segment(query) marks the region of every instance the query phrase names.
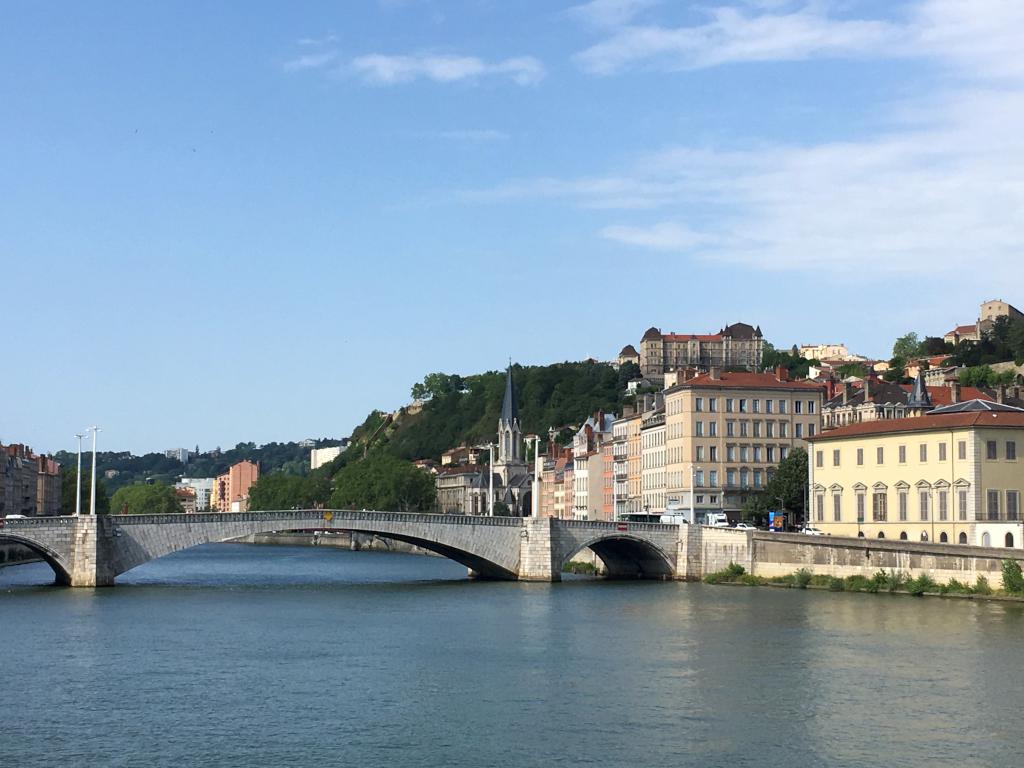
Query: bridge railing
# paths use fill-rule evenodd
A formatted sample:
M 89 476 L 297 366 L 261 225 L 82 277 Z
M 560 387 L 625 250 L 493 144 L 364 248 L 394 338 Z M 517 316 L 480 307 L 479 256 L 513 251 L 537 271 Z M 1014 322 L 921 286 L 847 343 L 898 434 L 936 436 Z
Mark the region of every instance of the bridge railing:
M 314 522 L 325 527 L 343 527 L 344 522 L 381 522 L 476 525 L 480 526 L 521 527 L 523 518 L 514 517 L 482 517 L 424 513 L 405 513 L 364 510 L 308 509 L 304 510 L 290 510 L 187 514 L 183 513 L 144 515 L 115 515 L 103 516 L 116 525 L 213 523 L 218 522 L 261 522 L 268 521 L 281 522 L 300 521 L 306 524 Z
M 594 521 L 570 519 L 558 519 L 557 522 L 569 528 L 585 528 L 591 530 L 621 530 L 644 532 L 671 532 L 679 529 L 677 524 L 632 522 L 626 521 Z
M 43 517 L 7 518 L 0 518 L 0 529 L 17 529 L 56 525 L 61 526 L 73 526 L 76 518 L 67 516 L 45 516 Z

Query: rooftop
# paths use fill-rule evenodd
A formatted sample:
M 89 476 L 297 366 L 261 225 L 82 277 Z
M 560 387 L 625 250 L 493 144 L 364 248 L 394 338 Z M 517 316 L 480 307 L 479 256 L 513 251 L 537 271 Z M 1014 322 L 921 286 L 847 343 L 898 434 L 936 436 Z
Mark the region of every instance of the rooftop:
M 820 391 L 824 389 L 822 385 L 809 380 L 788 380 L 780 377 L 775 373 L 760 373 L 727 371 L 719 373 L 717 378 L 713 378 L 709 373 L 700 374 L 695 377 L 680 383 L 666 390 L 666 394 L 693 388 L 775 389 L 784 390 Z
M 907 433 L 970 428 L 1024 428 L 1024 410 L 1015 409 L 1011 411 L 979 411 L 933 414 L 910 418 L 883 420 L 854 424 L 827 431 L 807 439 L 811 442 L 822 442 L 853 437 L 880 435 L 898 433 Z

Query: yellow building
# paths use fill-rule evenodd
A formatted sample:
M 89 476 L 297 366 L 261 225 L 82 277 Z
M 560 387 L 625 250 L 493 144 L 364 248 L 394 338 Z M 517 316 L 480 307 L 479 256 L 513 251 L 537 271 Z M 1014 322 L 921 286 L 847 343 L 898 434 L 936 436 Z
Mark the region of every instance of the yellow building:
M 854 424 L 825 432 L 812 439 L 809 460 L 810 515 L 813 525 L 828 534 L 854 537 L 885 538 L 1021 548 L 1024 544 L 1020 494 L 1024 484 L 1024 465 L 1017 450 L 1024 447 L 1024 409 L 976 400 L 936 410 L 925 416 Z
M 619 519 L 622 515 L 640 513 L 642 509 L 641 464 L 641 436 L 642 414 L 638 412 L 631 412 L 618 419 L 613 424 L 615 518 Z
M 709 373 L 697 375 L 665 390 L 666 434 L 665 500 L 667 506 L 687 509 L 692 505 L 695 511 L 739 511 L 750 493 L 763 490 L 776 466 L 796 447 L 806 447 L 806 439 L 820 432 L 824 388 L 812 381 L 790 381 L 784 369 L 773 373 L 722 372 L 713 367 Z

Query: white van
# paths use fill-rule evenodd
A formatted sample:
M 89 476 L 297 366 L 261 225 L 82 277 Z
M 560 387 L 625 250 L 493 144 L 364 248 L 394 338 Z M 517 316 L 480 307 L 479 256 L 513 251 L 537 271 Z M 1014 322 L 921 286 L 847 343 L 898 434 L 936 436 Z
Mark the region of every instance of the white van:
M 722 512 L 708 512 L 703 514 L 703 525 L 714 527 L 730 527 L 726 513 Z

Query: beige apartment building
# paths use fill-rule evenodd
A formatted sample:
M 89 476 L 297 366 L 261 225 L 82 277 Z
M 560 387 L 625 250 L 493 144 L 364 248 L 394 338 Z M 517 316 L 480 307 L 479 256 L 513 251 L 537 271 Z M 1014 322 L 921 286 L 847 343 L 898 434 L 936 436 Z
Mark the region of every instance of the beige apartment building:
M 831 535 L 1020 548 L 1024 545 L 1024 525 L 1021 507 L 1021 493 L 1024 488 L 1024 409 L 978 400 L 939 409 L 923 416 L 855 424 L 827 431 L 812 439 L 809 466 L 810 513 L 814 526 Z
M 665 512 L 666 500 L 665 486 L 666 474 L 666 415 L 664 406 L 643 414 L 641 422 L 641 490 L 642 512 L 648 514 L 659 514 Z
M 645 332 L 640 343 L 639 362 L 642 376 L 659 378 L 668 372 L 691 367 L 707 369 L 713 366 L 747 368 L 755 371 L 760 367 L 763 355 L 764 341 L 760 328 L 743 323 L 737 323 L 723 327 L 717 334 L 707 335 L 664 333 L 653 327 Z
M 737 512 L 751 493 L 763 490 L 778 464 L 796 447 L 806 447 L 806 440 L 821 432 L 821 408 L 825 389 L 814 381 L 789 381 L 784 369 L 770 373 L 722 372 L 712 369 L 665 390 L 666 437 L 665 498 L 667 506 L 704 512 L 715 511 Z
M 627 514 L 642 513 L 641 460 L 641 435 L 642 417 L 640 413 L 631 413 L 613 422 L 614 495 L 616 520 Z

